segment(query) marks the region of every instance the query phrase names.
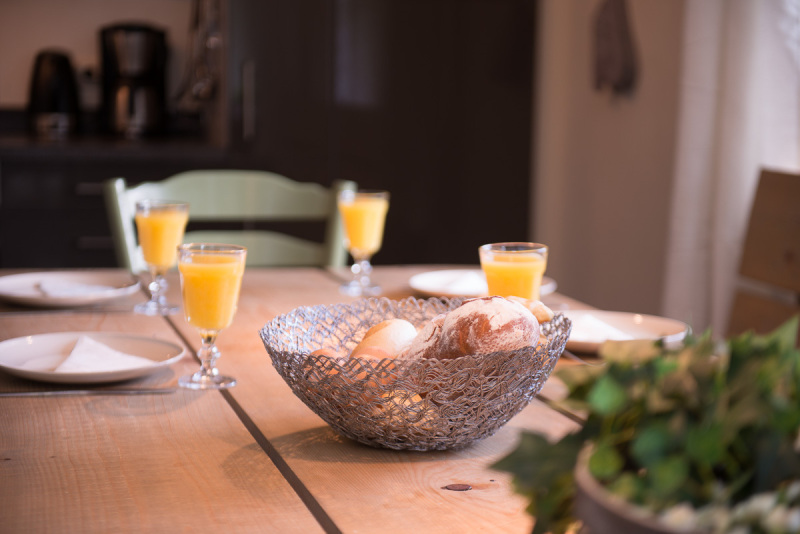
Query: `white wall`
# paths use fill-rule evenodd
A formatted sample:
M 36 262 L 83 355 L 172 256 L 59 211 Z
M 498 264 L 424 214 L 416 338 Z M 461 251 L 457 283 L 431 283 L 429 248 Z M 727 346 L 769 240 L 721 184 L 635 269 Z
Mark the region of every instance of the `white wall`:
M 628 12 L 638 57 L 639 73 L 637 88 L 631 96 L 615 96 L 594 90 L 592 55 L 594 14 L 601 0 L 542 0 L 538 49 L 537 129 L 534 150 L 533 239 L 551 245 L 548 274 L 557 280 L 561 291 L 601 308 L 646 313 L 660 313 L 664 275 L 669 202 L 674 163 L 684 2 L 680 0 L 627 0 Z
M 167 31 L 167 38 L 171 53 L 168 84 L 169 95 L 174 94 L 182 74 L 186 60 L 191 7 L 191 0 L 0 0 L 0 108 L 24 108 L 27 104 L 30 79 L 36 53 L 45 48 L 57 47 L 69 51 L 74 69 L 97 68 L 99 61 L 98 29 L 110 23 L 135 21 L 149 23 Z M 93 107 L 99 97 L 87 91 L 85 105 Z

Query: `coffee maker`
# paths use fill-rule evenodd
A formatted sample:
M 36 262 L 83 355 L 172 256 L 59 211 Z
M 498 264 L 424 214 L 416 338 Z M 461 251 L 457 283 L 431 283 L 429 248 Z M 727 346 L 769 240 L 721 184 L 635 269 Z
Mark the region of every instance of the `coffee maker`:
M 166 118 L 166 76 L 167 48 L 165 31 L 143 24 L 115 24 L 100 29 L 100 40 L 102 71 L 102 119 L 105 129 L 112 133 L 133 139 L 162 133 Z

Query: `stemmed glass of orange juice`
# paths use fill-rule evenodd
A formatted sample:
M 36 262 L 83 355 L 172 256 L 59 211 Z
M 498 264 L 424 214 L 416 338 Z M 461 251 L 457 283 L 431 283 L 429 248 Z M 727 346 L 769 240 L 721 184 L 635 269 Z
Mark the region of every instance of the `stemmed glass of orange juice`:
M 372 283 L 370 276 L 372 271 L 371 258 L 381 248 L 384 230 L 385 221 L 389 206 L 389 193 L 385 191 L 344 191 L 339 194 L 337 201 L 339 210 L 343 220 L 346 247 L 354 260 L 351 270 L 353 274 L 353 280 L 341 286 L 342 293 L 352 296 L 372 296 L 380 293 L 380 288 Z
M 547 265 L 548 247 L 540 243 L 520 242 L 506 242 L 482 245 L 479 249 L 479 256 L 482 269 L 486 277 L 489 294 L 506 297 L 514 296 L 532 300 L 539 300 L 541 283 Z
M 179 307 L 167 303 L 165 293 L 167 289 L 165 274 L 176 264 L 177 248 L 182 241 L 189 214 L 189 207 L 188 203 L 157 200 L 141 200 L 136 203 L 135 218 L 139 242 L 152 279 L 148 287 L 152 296 L 149 301 L 136 305 L 133 311 L 147 315 L 166 315 L 179 312 Z
M 191 243 L 179 246 L 178 267 L 180 274 L 184 312 L 187 322 L 198 330 L 202 339 L 202 346 L 198 354 L 202 368 L 193 374 L 184 376 L 179 379 L 179 386 L 192 389 L 223 389 L 236 385 L 236 379 L 228 376 L 221 375 L 215 364 L 220 355 L 216 342 L 219 332 L 231 324 L 237 307 L 243 274 L 245 269 L 246 248 L 241 246 L 209 243 Z

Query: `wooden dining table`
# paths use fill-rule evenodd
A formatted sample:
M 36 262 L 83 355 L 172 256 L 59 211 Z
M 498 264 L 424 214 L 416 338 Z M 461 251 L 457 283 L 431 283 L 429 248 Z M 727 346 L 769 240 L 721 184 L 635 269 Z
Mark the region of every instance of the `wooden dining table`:
M 144 291 L 114 301 L 83 308 L 56 309 L 0 303 L 0 340 L 57 332 L 111 332 L 133 334 L 174 343 L 186 349 L 186 357 L 145 377 L 109 384 L 58 384 L 28 380 L 0 371 L 0 532 L 223 532 L 354 533 L 409 532 L 417 533 L 530 532 L 534 520 L 526 511 L 527 501 L 514 491 L 511 475 L 493 469 L 491 465 L 514 449 L 522 430 L 540 432 L 554 439 L 577 428 L 581 419 L 552 403 L 565 393 L 563 385 L 552 375 L 536 399 L 495 434 L 459 450 L 420 452 L 373 448 L 340 436 L 298 398 L 275 370 L 258 333 L 272 318 L 301 306 L 353 301 L 338 290 L 350 273 L 346 269 L 298 268 L 247 268 L 234 323 L 218 337 L 220 371 L 238 378 L 237 386 L 223 391 L 196 391 L 177 388 L 177 378 L 198 368 L 199 336 L 181 314 L 152 318 L 132 313 L 134 303 L 145 300 Z M 383 296 L 394 299 L 416 295 L 409 285 L 411 275 L 452 266 L 376 266 L 373 277 L 383 287 Z M 542 298 L 554 310 L 589 307 L 557 292 Z M 178 274 L 170 274 L 169 300 L 180 303 Z M 565 353 L 556 367 L 582 364 L 581 360 Z

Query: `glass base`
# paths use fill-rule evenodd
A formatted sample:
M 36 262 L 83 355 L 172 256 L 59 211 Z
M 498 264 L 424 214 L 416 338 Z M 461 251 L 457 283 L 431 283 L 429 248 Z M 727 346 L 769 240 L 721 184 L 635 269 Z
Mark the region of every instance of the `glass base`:
M 365 296 L 378 296 L 381 292 L 381 288 L 376 285 L 364 285 L 355 280 L 340 286 L 340 292 L 346 295 L 356 297 Z
M 171 305 L 164 303 L 160 303 L 152 300 L 144 303 L 141 303 L 134 306 L 134 313 L 151 316 L 170 315 L 178 313 L 181 309 L 177 306 Z
M 186 375 L 179 378 L 178 383 L 180 387 L 197 390 L 216 390 L 229 388 L 235 386 L 237 382 L 235 378 L 216 374 L 212 375 L 207 375 L 200 372 L 190 375 Z

